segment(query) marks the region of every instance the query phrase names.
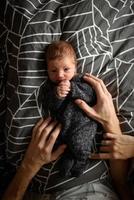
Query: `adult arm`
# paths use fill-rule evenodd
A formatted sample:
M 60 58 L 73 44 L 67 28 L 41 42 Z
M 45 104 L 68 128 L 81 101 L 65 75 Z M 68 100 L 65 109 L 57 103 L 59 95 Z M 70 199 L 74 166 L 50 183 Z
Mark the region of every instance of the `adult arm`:
M 102 80 L 98 79 L 98 78 L 88 74 L 86 74 L 84 78 L 84 79 L 92 85 L 96 92 L 97 98 L 97 103 L 94 107 L 89 107 L 84 101 L 80 100 L 81 99 L 76 100 L 76 104 L 87 113 L 88 116 L 93 118 L 101 123 L 104 128 L 106 132 L 109 132 L 113 134 L 122 135 L 120 127 L 118 118 L 117 118 L 111 95 L 108 91 L 105 85 Z M 116 188 L 122 200 L 131 200 L 129 188 L 128 190 L 126 179 L 128 171 L 128 162 L 125 160 L 113 160 L 113 158 L 110 158 L 109 163 L 110 161 L 110 171 Z
M 32 138 L 30 143 L 23 160 L 14 178 L 6 191 L 2 200 L 21 200 L 23 197 L 29 184 L 32 179 L 43 165 L 55 160 L 64 152 L 65 146 L 66 145 L 61 145 L 58 149 L 53 152 L 53 147 L 56 140 L 59 134 L 61 129 L 61 125 L 57 124 L 57 122 L 53 121 L 52 122 L 50 117 L 45 120 L 41 119 L 36 125 L 33 130 Z
M 107 91 L 106 87 L 102 81 L 91 75 L 87 75 L 86 77 L 85 75 L 85 80 L 91 84 L 94 88 L 96 92 L 98 101 L 96 105 L 92 107 L 89 107 L 85 102 L 80 99 L 76 100 L 77 105 L 87 113 L 87 115 L 93 118 L 101 123 L 107 133 L 104 135 L 104 139 L 102 142 L 102 147 L 100 148 L 100 152 L 104 152 L 102 153 L 92 155 L 93 160 L 94 159 L 126 159 L 134 157 L 134 137 L 132 136 L 126 135 L 122 135 L 120 130 L 119 121 L 116 115 L 115 109 L 112 100 L 111 94 Z M 112 134 L 115 133 L 117 134 Z

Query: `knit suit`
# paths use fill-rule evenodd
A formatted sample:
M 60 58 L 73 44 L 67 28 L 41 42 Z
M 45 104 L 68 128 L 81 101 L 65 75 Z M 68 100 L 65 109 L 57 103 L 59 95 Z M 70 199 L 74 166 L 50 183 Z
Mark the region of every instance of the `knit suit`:
M 82 99 L 88 103 L 88 105 L 93 106 L 96 101 L 96 97 L 95 93 L 90 85 L 83 80 L 82 75 L 74 77 L 71 81 L 71 90 L 68 95 L 64 98 L 58 98 L 56 95 L 56 88 L 55 84 L 48 79 L 45 83 L 40 89 L 38 99 L 42 114 L 46 117 L 50 116 L 55 119 L 62 124 L 62 129 L 54 148 L 55 148 L 61 144 L 67 144 L 67 148 L 61 159 L 60 174 L 64 176 L 79 176 L 86 168 L 89 164 L 89 156 L 91 152 L 94 137 L 97 131 L 98 123 L 92 119 L 87 116 L 73 101 L 78 98 Z

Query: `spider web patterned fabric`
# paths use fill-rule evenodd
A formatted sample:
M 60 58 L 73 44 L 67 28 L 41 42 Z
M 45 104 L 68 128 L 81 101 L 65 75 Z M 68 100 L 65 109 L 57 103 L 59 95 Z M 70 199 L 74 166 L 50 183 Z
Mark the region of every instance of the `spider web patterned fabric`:
M 60 39 L 70 41 L 75 49 L 78 60 L 78 72 L 88 72 L 102 79 L 105 83 L 108 89 L 112 95 L 114 104 L 120 121 L 121 128 L 123 133 L 133 135 L 134 131 L 134 78 L 134 10 L 134 0 L 70 0 L 66 1 L 62 0 L 2 0 L 0 8 L 0 164 L 0 169 L 3 170 L 5 160 L 15 168 L 20 164 L 26 149 L 31 139 L 32 128 L 38 120 L 42 117 L 37 103 L 38 90 L 47 78 L 45 58 L 45 49 L 51 42 Z M 58 174 L 57 161 L 56 161 L 42 168 L 33 180 L 30 187 L 40 192 L 44 192 L 59 184 L 66 184 L 75 179 L 61 180 L 55 178 Z M 93 169 L 103 161 L 97 161 L 92 166 Z M 51 184 L 54 179 L 55 183 Z

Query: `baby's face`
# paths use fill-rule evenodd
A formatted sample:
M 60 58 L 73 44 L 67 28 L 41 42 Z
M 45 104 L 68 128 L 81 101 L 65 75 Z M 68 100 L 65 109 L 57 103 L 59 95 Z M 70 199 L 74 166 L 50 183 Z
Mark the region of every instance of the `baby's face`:
M 65 80 L 71 80 L 76 73 L 76 68 L 75 63 L 73 58 L 69 56 L 65 56 L 64 58 L 59 58 L 52 60 L 51 59 L 48 63 L 48 75 L 51 81 L 56 82 L 54 83 L 58 83 Z

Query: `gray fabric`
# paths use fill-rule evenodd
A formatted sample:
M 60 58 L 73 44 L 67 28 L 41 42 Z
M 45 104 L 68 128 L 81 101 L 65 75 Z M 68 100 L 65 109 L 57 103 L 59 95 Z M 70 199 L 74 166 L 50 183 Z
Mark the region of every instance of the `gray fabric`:
M 63 128 L 62 127 L 61 133 L 56 143 L 55 148 L 59 145 L 65 143 L 68 147 L 61 160 L 60 174 L 63 176 L 78 176 L 82 174 L 89 166 L 89 156 L 91 152 L 93 144 L 93 140 L 97 132 L 98 123 L 92 119 L 87 116 L 73 101 L 78 98 L 82 99 L 86 102 L 91 106 L 95 105 L 96 101 L 96 96 L 94 91 L 91 86 L 84 81 L 81 75 L 74 77 L 71 81 L 71 90 L 66 98 L 58 98 L 56 94 L 56 85 L 49 80 L 42 86 L 39 92 L 39 100 L 38 104 L 40 105 L 42 114 L 43 116 L 48 117 L 49 115 L 54 119 L 61 123 Z
M 90 200 L 119 200 L 119 198 L 115 192 L 115 191 L 111 189 L 105 185 L 100 182 L 90 183 L 91 182 L 80 185 L 69 190 L 61 192 L 58 196 L 57 194 L 56 200 L 85 200 L 83 199 Z
M 42 195 L 34 193 L 26 193 L 26 194 L 23 200 L 82 200 L 86 199 L 91 200 L 119 200 L 119 198 L 113 189 L 111 189 L 106 185 L 99 181 L 97 182 L 91 183 L 89 182 L 82 185 L 77 186 L 70 189 L 55 193 L 55 194 L 46 195 Z M 109 184 L 108 181 L 107 179 L 107 184 Z

